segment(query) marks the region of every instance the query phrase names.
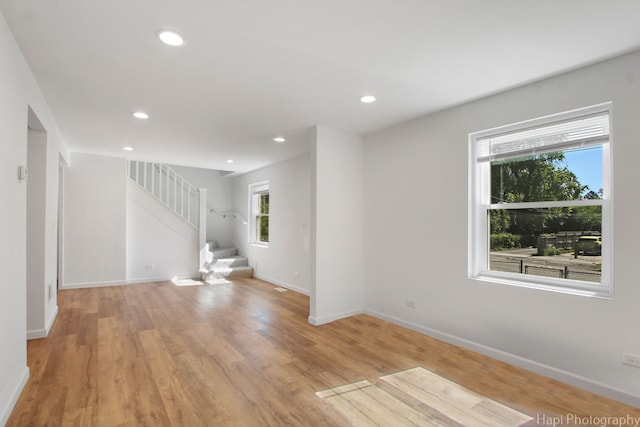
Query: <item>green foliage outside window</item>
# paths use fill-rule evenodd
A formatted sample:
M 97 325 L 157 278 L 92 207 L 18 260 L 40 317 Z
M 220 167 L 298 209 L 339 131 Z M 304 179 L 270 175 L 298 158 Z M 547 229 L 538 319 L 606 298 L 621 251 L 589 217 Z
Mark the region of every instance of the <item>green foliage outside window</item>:
M 491 165 L 491 200 L 492 204 L 549 201 L 559 201 L 602 198 L 602 190 L 596 192 L 581 184 L 575 174 L 564 165 L 564 154 L 560 152 L 494 162 Z M 491 250 L 520 246 L 525 247 L 535 245 L 536 237 L 542 234 L 571 230 L 576 231 L 602 231 L 602 214 L 600 206 L 581 206 L 533 209 L 494 209 L 490 210 Z
M 257 241 L 267 243 L 269 242 L 269 192 L 259 194 L 258 201 L 258 216 L 256 217 L 256 221 Z

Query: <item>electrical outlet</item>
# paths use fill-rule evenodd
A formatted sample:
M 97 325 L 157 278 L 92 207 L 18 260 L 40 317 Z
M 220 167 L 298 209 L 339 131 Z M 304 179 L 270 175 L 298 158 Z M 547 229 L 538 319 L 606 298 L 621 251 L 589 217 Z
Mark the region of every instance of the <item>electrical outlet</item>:
M 640 356 L 628 353 L 623 353 L 623 356 L 622 363 L 626 365 L 632 366 L 638 368 L 640 368 Z
M 412 308 L 416 308 L 416 304 L 414 300 L 408 299 L 407 298 L 406 305 L 407 307 Z
M 294 277 L 299 277 L 300 275 L 301 274 L 297 271 L 294 271 L 293 273 Z

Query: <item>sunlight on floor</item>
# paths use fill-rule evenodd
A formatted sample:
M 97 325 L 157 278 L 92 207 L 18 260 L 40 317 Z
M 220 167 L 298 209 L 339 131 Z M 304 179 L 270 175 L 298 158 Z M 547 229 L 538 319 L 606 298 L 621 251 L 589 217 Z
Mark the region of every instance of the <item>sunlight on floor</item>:
M 192 279 L 172 279 L 172 281 L 175 285 L 180 287 L 189 286 L 201 286 L 205 284 L 201 281 L 197 281 Z
M 381 377 L 382 382 L 378 385 L 365 381 L 338 387 L 315 393 L 329 403 L 355 425 L 365 426 L 385 425 L 416 425 L 420 426 L 441 425 L 468 425 L 493 427 L 502 426 L 518 426 L 533 419 L 526 415 L 441 377 L 423 368 L 416 368 Z

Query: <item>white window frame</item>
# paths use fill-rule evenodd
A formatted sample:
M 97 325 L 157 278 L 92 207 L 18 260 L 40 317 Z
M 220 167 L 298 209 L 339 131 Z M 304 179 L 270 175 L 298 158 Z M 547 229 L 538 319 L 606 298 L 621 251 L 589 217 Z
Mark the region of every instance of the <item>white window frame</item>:
M 269 181 L 262 181 L 254 184 L 250 184 L 248 188 L 249 200 L 249 206 L 248 210 L 249 214 L 249 244 L 254 246 L 265 247 L 265 248 L 269 246 L 269 242 L 263 242 L 258 240 L 257 231 L 257 216 L 270 216 L 271 210 L 269 210 L 269 214 L 259 214 L 259 199 L 261 194 L 270 192 Z M 269 232 L 269 240 L 272 238 Z
M 495 283 L 592 297 L 613 298 L 613 234 L 611 145 L 613 140 L 612 117 L 612 104 L 610 102 L 499 127 L 469 134 L 469 155 L 468 220 L 468 278 Z M 508 206 L 515 209 L 524 208 L 582 206 L 598 205 L 602 207 L 602 269 L 601 282 L 597 284 L 589 282 L 569 279 L 554 278 L 489 270 L 489 210 L 501 207 L 496 204 L 492 205 L 490 198 L 491 179 L 490 175 L 491 161 L 480 161 L 480 141 L 490 137 L 540 127 L 607 112 L 609 120 L 609 139 L 601 143 L 603 162 L 602 178 L 603 192 L 603 199 L 544 202 L 512 203 Z

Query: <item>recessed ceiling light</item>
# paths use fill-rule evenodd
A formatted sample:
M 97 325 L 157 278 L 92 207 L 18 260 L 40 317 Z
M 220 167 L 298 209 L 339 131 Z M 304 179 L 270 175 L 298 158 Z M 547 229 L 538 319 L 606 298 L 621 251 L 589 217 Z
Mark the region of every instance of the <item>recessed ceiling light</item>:
M 133 151 L 134 149 L 132 147 L 128 146 L 124 146 L 122 149 L 126 151 Z
M 372 103 L 376 101 L 376 100 L 375 96 L 369 95 L 365 95 L 360 98 L 360 101 L 363 103 Z
M 137 111 L 137 112 L 132 113 L 133 116 L 140 119 L 148 119 L 149 117 L 150 116 L 146 113 L 141 111 Z
M 170 31 L 161 31 L 158 35 L 161 41 L 168 45 L 173 46 L 183 46 L 184 42 L 183 38 L 178 34 L 174 32 Z
M 274 141 L 278 143 L 282 143 L 286 141 L 287 140 L 283 137 L 274 137 L 273 140 Z
M 225 161 L 228 163 L 234 163 L 235 161 L 230 159 Z

